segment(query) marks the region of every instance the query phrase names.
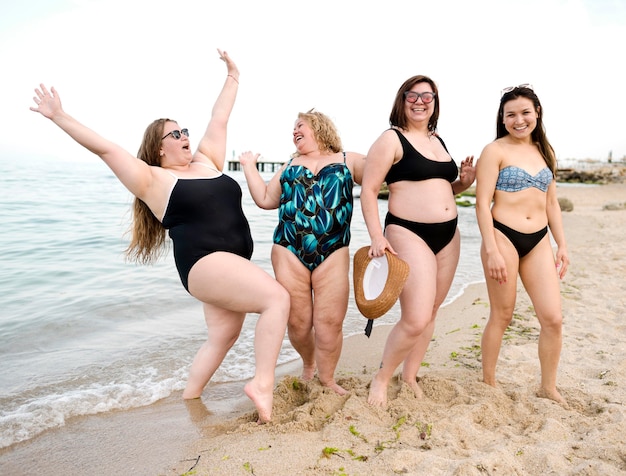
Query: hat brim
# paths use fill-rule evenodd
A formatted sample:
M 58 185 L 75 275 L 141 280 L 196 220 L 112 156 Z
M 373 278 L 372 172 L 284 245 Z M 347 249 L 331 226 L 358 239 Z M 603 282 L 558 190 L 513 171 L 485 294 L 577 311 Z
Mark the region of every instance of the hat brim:
M 409 267 L 407 263 L 386 250 L 383 257 L 370 258 L 368 254 L 370 247 L 366 246 L 361 248 L 355 253 L 353 275 L 355 301 L 360 312 L 368 319 L 375 319 L 387 313 L 398 299 L 409 274 Z

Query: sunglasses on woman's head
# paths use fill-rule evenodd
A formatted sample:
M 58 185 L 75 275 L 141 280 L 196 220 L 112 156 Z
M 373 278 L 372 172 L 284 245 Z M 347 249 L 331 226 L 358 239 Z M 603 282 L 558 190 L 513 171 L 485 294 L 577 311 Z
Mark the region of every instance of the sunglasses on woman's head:
M 533 88 L 532 84 L 526 83 L 525 83 L 515 86 L 510 86 L 505 88 L 501 90 L 501 98 L 505 94 L 519 88 L 529 89 L 533 92 Z
M 182 135 L 189 137 L 189 132 L 187 128 L 183 128 L 185 129 L 171 131 L 162 138 L 162 140 L 171 135 L 174 139 L 178 140 L 180 139 Z

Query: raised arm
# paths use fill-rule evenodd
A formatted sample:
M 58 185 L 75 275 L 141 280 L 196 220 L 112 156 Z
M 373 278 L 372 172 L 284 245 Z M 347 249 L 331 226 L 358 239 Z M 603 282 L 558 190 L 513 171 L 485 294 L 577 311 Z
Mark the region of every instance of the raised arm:
M 259 172 L 256 165 L 260 154 L 247 151 L 241 154 L 239 159 L 242 166 L 250 193 L 255 203 L 262 209 L 273 209 L 278 208 L 281 194 L 280 183 L 280 175 L 285 166 L 282 166 L 280 169 L 268 183 L 265 182 Z
M 212 109 L 211 116 L 206 130 L 199 143 L 198 148 L 194 156 L 194 160 L 209 160 L 221 171 L 224 165 L 226 152 L 227 126 L 230 115 L 234 105 L 238 89 L 239 81 L 239 70 L 226 51 L 217 50 L 221 59 L 226 63 L 227 69 L 227 75 L 222 89 L 216 100 Z
M 139 198 L 143 198 L 152 182 L 152 176 L 149 165 L 138 159 L 118 145 L 104 138 L 69 115 L 63 109 L 59 95 L 53 86 L 49 91 L 42 83 L 35 91 L 36 95 L 33 99 L 37 106 L 29 108 L 34 112 L 38 112 L 58 126 L 78 143 L 101 158 L 111 169 L 129 191 Z
M 452 184 L 452 189 L 454 194 L 456 195 L 466 190 L 474 183 L 476 175 L 476 169 L 474 165 L 474 156 L 468 156 L 461 162 L 459 178 Z

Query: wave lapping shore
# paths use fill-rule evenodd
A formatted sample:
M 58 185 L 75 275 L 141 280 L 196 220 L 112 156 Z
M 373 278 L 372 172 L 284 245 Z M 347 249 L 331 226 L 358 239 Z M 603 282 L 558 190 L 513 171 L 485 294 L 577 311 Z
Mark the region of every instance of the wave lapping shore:
M 375 326 L 371 339 L 359 334 L 346 339 L 338 369 L 338 382 L 350 392 L 342 397 L 314 382 L 300 382 L 298 364 L 279 367 L 272 423 L 257 426 L 254 407 L 244 398 L 230 409 L 216 408 L 213 397 L 222 385 L 210 387 L 201 400 L 184 403 L 179 395 L 133 411 L 114 412 L 77 419 L 30 442 L 0 450 L 0 474 L 257 475 L 386 475 L 391 474 L 477 476 L 486 474 L 599 476 L 626 474 L 626 362 L 623 357 L 626 328 L 622 316 L 626 307 L 626 252 L 623 246 L 623 232 L 626 228 L 626 183 L 605 185 L 558 185 L 557 195 L 572 202 L 573 208 L 562 214 L 572 266 L 562 284 L 564 339 L 558 378 L 558 388 L 569 404 L 567 408 L 536 396 L 539 377 L 537 346 L 539 326 L 531 303 L 520 284 L 514 320 L 506 334 L 498 366 L 498 389 L 481 383 L 480 338 L 490 312 L 485 283 L 468 285 L 461 296 L 440 310 L 435 333 L 419 376 L 425 399 L 418 400 L 407 387 L 396 379 L 389 389 L 389 405 L 385 410 L 367 405 L 368 386 L 380 360 L 389 325 Z M 227 385 L 243 387 L 244 382 L 233 382 Z

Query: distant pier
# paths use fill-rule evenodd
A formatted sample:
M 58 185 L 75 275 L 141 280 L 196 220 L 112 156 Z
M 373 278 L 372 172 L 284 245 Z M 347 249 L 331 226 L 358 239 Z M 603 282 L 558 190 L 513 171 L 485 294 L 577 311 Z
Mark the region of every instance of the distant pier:
M 286 162 L 261 161 L 256 163 L 257 170 L 261 172 L 274 172 L 278 170 Z M 228 163 L 228 171 L 241 171 L 241 163 L 237 160 L 229 160 Z

